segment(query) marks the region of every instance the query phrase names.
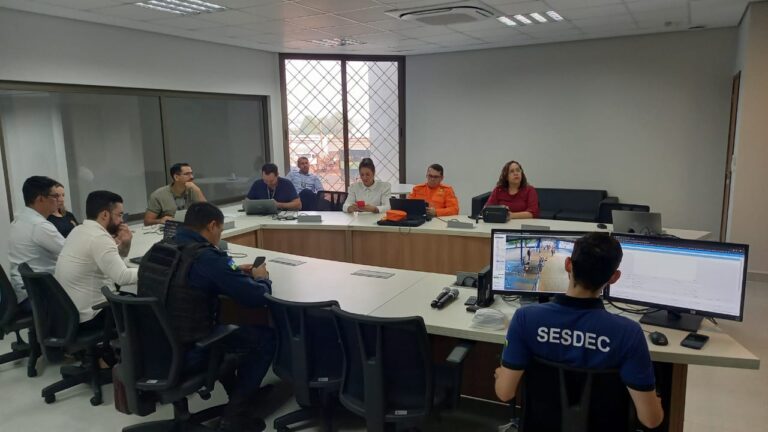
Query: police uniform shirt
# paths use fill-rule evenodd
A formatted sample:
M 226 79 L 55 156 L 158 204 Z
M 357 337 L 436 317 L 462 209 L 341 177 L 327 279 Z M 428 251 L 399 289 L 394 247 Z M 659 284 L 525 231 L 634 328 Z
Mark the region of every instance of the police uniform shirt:
M 551 302 L 523 307 L 516 311 L 510 324 L 502 357 L 502 366 L 514 370 L 525 370 L 533 356 L 573 367 L 598 370 L 617 369 L 625 386 L 640 391 L 652 391 L 655 387 L 655 377 L 646 340 L 639 324 L 627 318 L 612 314 L 605 310 L 601 298 L 579 298 L 557 295 Z
M 269 279 L 259 278 L 255 279 L 243 272 L 227 253 L 214 247 L 210 247 L 203 250 L 191 266 L 188 277 L 190 287 L 201 290 L 216 300 L 220 294 L 231 298 L 237 303 L 247 307 L 253 307 L 265 305 L 264 294 L 271 293 L 271 283 Z M 208 242 L 205 238 L 196 232 L 182 228 L 177 232 L 176 239 L 179 244 L 185 244 L 191 242 Z

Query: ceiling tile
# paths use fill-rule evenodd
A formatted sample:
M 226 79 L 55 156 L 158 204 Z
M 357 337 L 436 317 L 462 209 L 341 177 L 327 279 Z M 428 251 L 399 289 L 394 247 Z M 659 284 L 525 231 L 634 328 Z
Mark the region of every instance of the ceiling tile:
M 686 28 L 690 26 L 689 11 L 687 6 L 673 8 L 652 10 L 631 13 L 640 28 L 655 27 L 667 27 L 671 30 L 675 28 L 682 27 Z
M 246 39 L 257 36 L 261 34 L 252 30 L 234 26 L 225 26 L 223 27 L 218 27 L 195 30 L 194 33 L 199 34 L 209 35 L 233 38 L 239 38 Z
M 536 12 L 544 12 L 552 9 L 542 1 L 530 1 L 529 2 L 494 5 L 494 7 L 504 13 L 509 15 L 520 14 L 526 14 Z
M 283 35 L 286 40 L 304 40 L 302 41 L 323 39 L 332 37 L 333 36 L 325 32 L 314 30 L 309 30 L 305 29 L 300 31 L 290 32 L 284 33 Z
M 465 32 L 474 30 L 493 29 L 501 28 L 510 27 L 500 22 L 494 18 L 491 18 L 469 23 L 458 24 L 447 26 L 450 28 L 457 31 Z
M 158 20 L 152 20 L 151 23 L 154 24 L 176 28 L 190 30 L 194 30 L 215 27 L 221 27 L 222 24 L 205 20 L 192 16 L 183 16 L 175 18 L 169 18 Z
M 322 12 L 296 4 L 290 3 L 282 3 L 278 4 L 274 4 L 242 9 L 243 12 L 245 12 L 271 19 L 290 19 L 318 15 L 322 14 Z
M 237 25 L 258 22 L 267 20 L 268 19 L 238 10 L 225 10 L 227 11 L 205 14 L 205 20 L 212 21 L 227 25 Z
M 728 2 L 713 0 L 700 0 L 691 3 L 691 25 L 703 25 L 711 27 L 726 26 L 733 26 L 738 24 L 748 4 L 748 0 L 725 0 Z
M 385 14 L 386 11 L 392 10 L 392 7 L 386 6 L 377 7 L 359 10 L 336 13 L 336 15 L 361 23 L 366 23 L 380 21 L 391 17 Z
M 528 35 L 521 33 L 516 28 L 506 28 L 504 29 L 493 29 L 465 32 L 470 36 L 487 41 L 515 40 L 520 39 L 531 39 Z
M 437 36 L 439 35 L 452 34 L 456 32 L 446 26 L 430 26 L 424 25 L 419 27 L 411 29 L 400 30 L 396 32 L 407 37 L 415 38 L 419 38 Z
M 268 4 L 282 3 L 284 0 L 210 0 L 211 2 L 233 9 L 240 9 L 249 7 L 260 6 Z
M 599 6 L 622 3 L 624 0 L 546 0 L 547 4 L 553 8 L 558 11 L 576 8 L 590 7 Z
M 321 10 L 325 12 L 332 13 L 370 8 L 379 6 L 380 4 L 370 0 L 297 0 L 296 2 L 302 5 Z
M 581 31 L 570 22 L 558 22 L 556 23 L 551 23 L 519 26 L 517 30 L 524 33 L 533 35 L 546 34 L 563 34 L 575 31 L 579 32 Z
M 85 10 L 115 6 L 125 3 L 125 1 L 117 0 L 36 0 L 40 3 L 44 3 L 62 7 L 72 8 L 74 9 Z
M 605 17 L 588 18 L 576 20 L 572 20 L 571 23 L 575 26 L 585 30 L 589 28 L 604 28 L 608 27 L 613 28 L 636 28 L 635 22 L 631 15 L 627 14 L 622 15 L 617 15 Z
M 273 20 L 271 21 L 266 21 L 255 23 L 241 25 L 241 27 L 262 33 L 271 34 L 281 34 L 292 31 L 302 30 L 303 27 L 293 24 L 284 20 Z
M 408 29 L 420 27 L 421 24 L 410 21 L 401 20 L 399 19 L 390 17 L 390 18 L 379 21 L 369 22 L 365 24 L 384 30 L 389 30 L 391 31 Z
M 353 21 L 329 14 L 320 15 L 291 19 L 290 21 L 295 24 L 307 28 L 323 28 L 354 24 Z
M 343 37 L 370 34 L 380 33 L 380 30 L 361 24 L 353 24 L 349 25 L 334 27 L 324 28 L 323 31 L 337 36 Z
M 426 37 L 418 38 L 421 40 L 427 42 L 433 43 L 444 46 L 450 46 L 473 45 L 477 44 L 484 43 L 484 41 L 474 38 L 470 36 L 458 33 L 443 35 Z
M 624 4 L 616 4 L 614 5 L 608 5 L 597 7 L 578 8 L 561 11 L 560 14 L 567 20 L 593 18 L 608 16 L 626 14 L 629 12 Z
M 630 12 L 644 12 L 677 7 L 681 7 L 687 8 L 688 0 L 636 0 L 634 1 L 627 1 L 626 5 Z

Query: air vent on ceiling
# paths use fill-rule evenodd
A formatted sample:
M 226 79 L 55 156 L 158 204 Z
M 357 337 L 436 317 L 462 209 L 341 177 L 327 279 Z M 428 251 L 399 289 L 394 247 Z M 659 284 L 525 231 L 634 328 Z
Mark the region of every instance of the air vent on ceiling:
M 449 25 L 473 22 L 496 17 L 501 16 L 501 13 L 489 6 L 479 1 L 467 1 L 451 3 L 387 11 L 386 14 L 399 19 L 413 21 L 429 25 Z

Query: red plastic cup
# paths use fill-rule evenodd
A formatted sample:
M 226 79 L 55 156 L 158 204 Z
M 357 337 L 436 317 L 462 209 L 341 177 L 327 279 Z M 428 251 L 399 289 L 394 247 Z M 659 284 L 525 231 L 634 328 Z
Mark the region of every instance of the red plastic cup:
M 361 200 L 359 200 L 355 203 L 358 208 L 361 208 L 365 206 L 365 201 Z

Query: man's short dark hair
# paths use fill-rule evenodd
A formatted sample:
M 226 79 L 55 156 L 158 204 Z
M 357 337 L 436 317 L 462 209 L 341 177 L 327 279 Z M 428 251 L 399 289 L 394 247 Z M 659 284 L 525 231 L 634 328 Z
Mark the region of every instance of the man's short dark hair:
M 604 233 L 588 233 L 576 241 L 571 257 L 572 265 L 572 275 L 575 283 L 591 291 L 596 291 L 605 285 L 619 267 L 623 256 L 623 252 L 620 243 L 614 238 Z
M 221 210 L 216 206 L 207 202 L 197 202 L 189 206 L 183 223 L 185 227 L 198 232 L 204 230 L 212 220 L 220 224 L 224 224 L 224 216 Z
M 29 206 L 33 204 L 36 199 L 40 196 L 47 197 L 50 193 L 51 188 L 63 185 L 46 176 L 31 176 L 25 180 L 22 187 L 22 191 L 25 205 Z
M 171 180 L 173 180 L 175 175 L 180 175 L 183 167 L 187 167 L 191 166 L 187 163 L 181 162 L 183 163 L 177 163 L 171 166 L 170 170 Z
M 123 200 L 121 196 L 113 192 L 102 190 L 90 192 L 86 200 L 86 218 L 90 220 L 95 220 L 102 211 L 111 211 L 117 203 L 123 203 Z
M 261 170 L 263 174 L 267 174 L 267 175 L 271 174 L 278 175 L 278 168 L 276 164 L 272 163 L 266 163 L 262 166 Z
M 444 176 L 444 170 L 442 166 L 443 165 L 437 164 L 436 163 L 431 165 L 428 168 L 439 172 L 441 176 Z

